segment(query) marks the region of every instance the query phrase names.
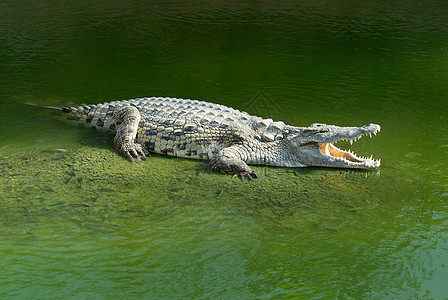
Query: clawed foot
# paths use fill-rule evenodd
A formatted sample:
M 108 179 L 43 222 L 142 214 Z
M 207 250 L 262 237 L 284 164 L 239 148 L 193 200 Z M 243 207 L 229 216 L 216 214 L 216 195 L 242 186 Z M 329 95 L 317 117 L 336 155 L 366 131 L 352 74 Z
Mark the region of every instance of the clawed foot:
M 258 178 L 258 174 L 255 171 L 251 170 L 250 171 L 242 172 L 234 174 L 233 178 L 234 177 L 239 176 L 243 182 L 246 178 L 247 179 L 251 181 L 255 178 Z
M 226 155 L 228 154 L 221 154 L 211 159 L 210 164 L 213 169 L 222 172 L 235 174 L 234 177 L 239 176 L 243 180 L 247 179 L 252 181 L 254 178 L 258 178 L 258 174 L 254 171 L 242 160 L 237 157 Z
M 122 144 L 119 150 L 122 154 L 130 160 L 134 162 L 139 162 L 143 159 L 144 160 L 148 157 L 150 156 L 149 152 L 145 147 L 140 144 L 136 143 L 127 142 L 123 144 Z

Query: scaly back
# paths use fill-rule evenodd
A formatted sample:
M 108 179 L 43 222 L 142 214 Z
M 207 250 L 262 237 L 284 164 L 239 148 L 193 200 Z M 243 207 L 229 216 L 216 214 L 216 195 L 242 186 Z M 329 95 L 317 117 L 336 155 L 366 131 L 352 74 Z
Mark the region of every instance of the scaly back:
M 263 119 L 235 109 L 222 105 L 203 101 L 186 99 L 163 97 L 150 97 L 108 102 L 101 104 L 75 107 L 63 108 L 63 111 L 67 112 L 76 118 L 84 121 L 94 128 L 115 130 L 114 123 L 112 117 L 115 111 L 124 106 L 134 106 L 139 110 L 142 117 L 142 122 L 147 123 L 168 124 L 176 122 L 182 122 L 187 125 L 191 121 L 204 127 L 223 128 L 233 127 L 244 128 L 259 136 L 262 140 L 267 142 L 282 139 L 285 126 L 284 122 L 273 122 L 272 119 Z

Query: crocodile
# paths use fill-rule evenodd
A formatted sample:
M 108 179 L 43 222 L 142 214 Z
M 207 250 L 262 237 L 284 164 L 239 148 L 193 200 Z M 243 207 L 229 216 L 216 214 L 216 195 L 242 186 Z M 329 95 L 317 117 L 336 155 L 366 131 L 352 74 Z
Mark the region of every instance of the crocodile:
M 349 150 L 343 150 L 335 146 L 336 142 L 343 140 L 353 142 L 365 135 L 377 134 L 381 128 L 376 124 L 369 124 L 359 127 L 344 127 L 315 123 L 307 127 L 299 127 L 287 125 L 283 122 L 250 115 L 246 112 L 237 110 L 223 105 L 197 100 L 163 97 L 150 97 L 108 102 L 94 105 L 63 107 L 62 111 L 69 114 L 71 119 L 77 119 L 93 128 L 115 131 L 114 146 L 116 150 L 132 161 L 138 162 L 149 157 L 151 152 L 166 155 L 209 160 L 212 168 L 217 171 L 235 174 L 243 179 L 258 178 L 257 173 L 248 165 L 265 165 L 285 167 L 304 167 L 309 166 L 349 168 L 374 169 L 380 167 L 380 161 L 371 157 L 361 157 Z

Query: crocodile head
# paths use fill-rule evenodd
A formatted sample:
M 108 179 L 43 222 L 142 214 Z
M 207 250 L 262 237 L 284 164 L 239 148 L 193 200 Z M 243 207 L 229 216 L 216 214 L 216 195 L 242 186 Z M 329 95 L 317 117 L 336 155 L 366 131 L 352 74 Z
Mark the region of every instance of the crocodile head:
M 288 138 L 291 147 L 298 160 L 304 165 L 309 166 L 338 167 L 339 168 L 351 168 L 374 169 L 380 167 L 380 160 L 375 160 L 372 156 L 368 157 L 362 157 L 358 156 L 349 150 L 342 150 L 335 146 L 335 143 L 342 140 L 350 141 L 351 144 L 363 136 L 368 135 L 371 137 L 381 130 L 380 126 L 376 124 L 368 124 L 361 127 L 342 127 L 330 125 L 314 123 L 309 127 L 299 127 L 292 131 Z

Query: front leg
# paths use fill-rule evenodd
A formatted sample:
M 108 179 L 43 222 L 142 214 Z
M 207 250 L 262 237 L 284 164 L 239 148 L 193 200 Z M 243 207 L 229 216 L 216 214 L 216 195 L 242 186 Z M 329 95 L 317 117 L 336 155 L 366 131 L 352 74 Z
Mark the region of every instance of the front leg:
M 210 164 L 213 169 L 217 171 L 224 172 L 229 172 L 239 176 L 244 180 L 245 179 L 253 180 L 253 178 L 258 178 L 258 174 L 254 171 L 241 159 L 243 155 L 244 149 L 240 145 L 235 145 L 222 150 L 211 160 Z
M 150 154 L 145 147 L 140 144 L 134 142 L 137 134 L 138 127 L 141 119 L 140 113 L 136 107 L 130 106 L 126 106 L 115 111 L 112 117 L 113 118 L 116 130 L 116 134 L 114 140 L 114 145 L 117 151 L 118 151 L 132 161 L 136 161 L 137 163 L 141 159 L 146 159 L 146 156 Z

